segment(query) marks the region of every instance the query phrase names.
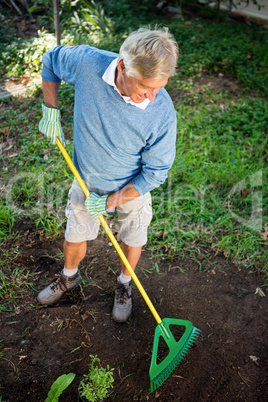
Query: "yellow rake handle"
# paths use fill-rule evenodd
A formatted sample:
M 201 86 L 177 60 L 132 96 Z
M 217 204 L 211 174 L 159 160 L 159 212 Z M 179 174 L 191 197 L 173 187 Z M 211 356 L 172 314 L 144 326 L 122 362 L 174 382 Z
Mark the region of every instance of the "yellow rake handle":
M 132 278 L 139 290 L 148 306 L 155 318 L 158 324 L 162 324 L 162 321 L 154 307 L 136 275 L 127 259 L 122 250 L 111 231 L 105 220 L 102 214 L 99 219 L 115 248 L 130 274 Z M 87 198 L 90 194 L 85 184 L 74 165 L 67 152 L 59 139 L 57 139 L 57 144 L 71 170 L 76 178 L 84 193 Z

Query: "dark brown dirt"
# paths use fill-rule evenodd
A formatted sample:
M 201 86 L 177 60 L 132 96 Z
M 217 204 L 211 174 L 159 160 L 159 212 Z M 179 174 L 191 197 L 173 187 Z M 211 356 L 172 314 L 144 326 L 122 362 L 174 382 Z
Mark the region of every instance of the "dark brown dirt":
M 194 346 L 162 386 L 152 395 L 149 389 L 149 369 L 156 322 L 135 285 L 133 314 L 127 323 L 117 325 L 111 317 L 115 276 L 119 271 L 118 257 L 104 234 L 88 246 L 88 253 L 81 266 L 81 273 L 86 282 L 82 287 L 68 293 L 57 305 L 47 308 L 38 308 L 36 301 L 37 292 L 31 289 L 25 290 L 18 302 L 15 311 L 1 313 L 0 369 L 1 373 L 0 393 L 3 402 L 31 402 L 44 401 L 52 384 L 60 375 L 72 372 L 76 374 L 75 380 L 63 393 L 59 400 L 67 402 L 78 401 L 77 387 L 90 362 L 90 354 L 97 354 L 104 367 L 108 364 L 114 368 L 115 383 L 109 400 L 122 401 L 222 401 L 268 401 L 267 331 L 268 321 L 267 287 L 263 286 L 263 278 L 243 268 L 234 265 L 223 257 L 219 256 L 202 261 L 202 272 L 196 262 L 186 258 L 173 261 L 158 261 L 160 273 L 143 274 L 141 268 L 137 268 L 137 275 L 161 317 L 168 317 L 189 320 L 202 331 Z M 2 251 L 16 249 L 16 257 L 8 269 L 28 269 L 34 278 L 36 290 L 40 290 L 46 282 L 60 272 L 63 262 L 59 252 L 62 246 L 62 239 L 51 241 L 38 237 L 30 222 L 24 221 L 15 224 L 13 232 L 18 234 L 3 244 Z M 139 266 L 151 270 L 152 264 L 150 251 L 143 251 Z M 264 292 L 262 297 L 259 288 Z

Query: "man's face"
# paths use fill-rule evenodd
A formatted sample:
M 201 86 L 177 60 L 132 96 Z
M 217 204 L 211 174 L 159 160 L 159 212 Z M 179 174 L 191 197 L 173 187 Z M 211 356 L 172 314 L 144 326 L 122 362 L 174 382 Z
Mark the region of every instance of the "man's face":
M 119 91 L 123 96 L 129 96 L 135 103 L 139 103 L 143 102 L 147 98 L 151 101 L 153 101 L 158 91 L 167 84 L 168 80 L 168 76 L 162 79 L 158 79 L 144 78 L 139 79 L 127 76 L 125 70 L 123 60 L 120 60 L 117 69 L 116 84 Z

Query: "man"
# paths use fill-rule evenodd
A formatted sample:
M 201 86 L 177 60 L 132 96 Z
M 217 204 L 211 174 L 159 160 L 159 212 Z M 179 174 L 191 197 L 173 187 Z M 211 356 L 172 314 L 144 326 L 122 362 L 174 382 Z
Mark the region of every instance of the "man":
M 73 163 L 90 191 L 90 196 L 86 199 L 76 179 L 71 187 L 66 211 L 67 221 L 64 246 L 65 265 L 59 278 L 38 294 L 38 301 L 42 304 L 50 305 L 58 301 L 64 292 L 78 285 L 81 282 L 77 267 L 86 254 L 87 241 L 97 238 L 100 223 L 98 217 L 116 209 L 118 214 L 119 230 L 122 249 L 134 271 L 140 257 L 142 248 L 147 242 L 147 232 L 152 216 L 150 191 L 162 184 L 166 178 L 175 156 L 176 124 L 176 114 L 171 100 L 164 88 L 170 76 L 174 75 L 178 56 L 178 47 L 172 35 L 166 29 L 160 30 L 140 29 L 130 34 L 121 46 L 119 55 L 84 45 L 74 47 L 68 46 L 58 46 L 44 54 L 42 75 L 44 96 L 43 117 L 39 125 L 40 130 L 55 144 L 58 136 L 64 144 L 64 138 L 60 123 L 60 112 L 58 108 L 57 94 L 61 79 L 75 86 Z M 121 274 L 117 279 L 113 315 L 114 321 L 123 322 L 130 316 L 132 309 L 131 286 L 131 276 L 121 261 Z

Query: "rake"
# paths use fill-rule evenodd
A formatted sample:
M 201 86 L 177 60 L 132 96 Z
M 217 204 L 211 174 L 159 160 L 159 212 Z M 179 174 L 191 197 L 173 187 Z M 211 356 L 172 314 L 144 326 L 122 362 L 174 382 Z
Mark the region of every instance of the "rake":
M 167 318 L 161 319 L 154 307 L 132 268 L 102 215 L 98 218 L 119 255 L 129 272 L 132 278 L 152 313 L 158 324 L 155 331 L 150 368 L 149 372 L 151 392 L 155 391 L 168 377 L 180 362 L 193 344 L 200 331 L 199 329 L 195 328 L 191 322 L 186 320 Z M 68 154 L 61 142 L 57 138 L 57 144 L 70 168 L 77 180 L 86 197 L 89 197 L 89 192 L 84 182 L 80 176 Z M 168 355 L 159 363 L 157 361 L 158 357 L 159 341 L 162 336 L 169 349 Z M 185 328 L 184 332 L 179 341 L 176 341 L 170 329 L 170 325 L 174 325 L 181 326 Z

